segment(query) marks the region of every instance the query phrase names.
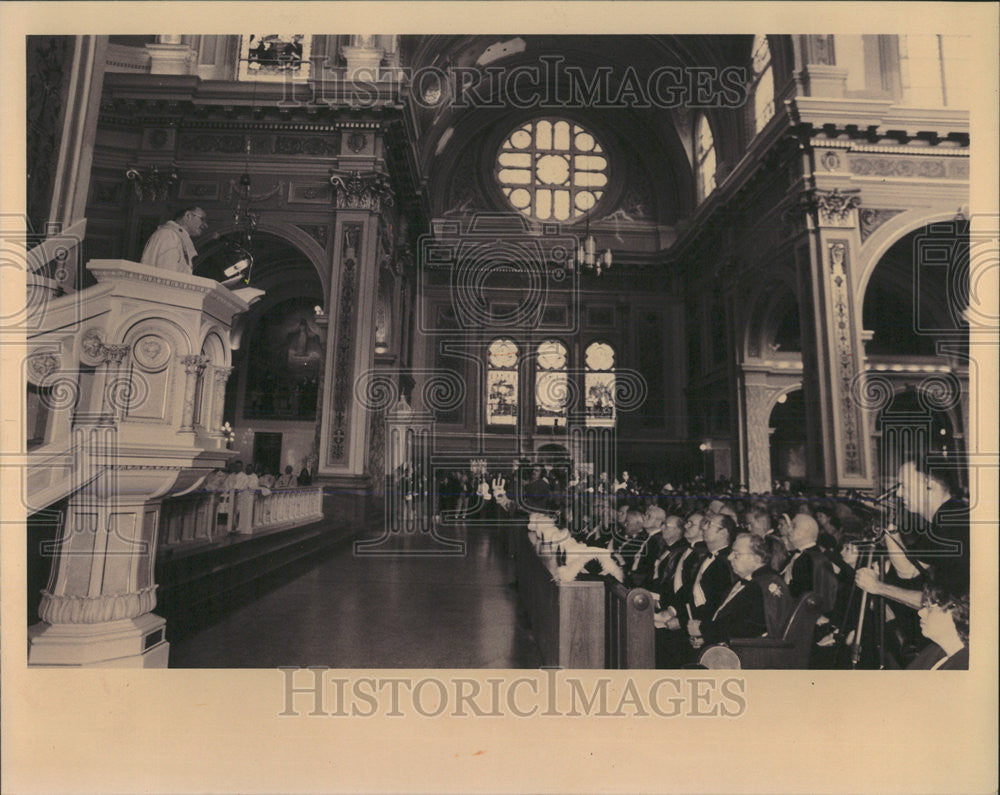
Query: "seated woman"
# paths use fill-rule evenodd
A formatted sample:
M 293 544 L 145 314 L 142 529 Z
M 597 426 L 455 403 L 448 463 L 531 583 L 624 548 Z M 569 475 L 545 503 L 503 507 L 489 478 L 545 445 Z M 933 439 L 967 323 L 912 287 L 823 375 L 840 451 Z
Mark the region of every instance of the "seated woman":
M 908 668 L 920 670 L 969 670 L 969 594 L 955 595 L 936 585 L 926 584 L 923 590 L 922 606 L 919 611 L 921 632 L 932 642 L 918 654 Z

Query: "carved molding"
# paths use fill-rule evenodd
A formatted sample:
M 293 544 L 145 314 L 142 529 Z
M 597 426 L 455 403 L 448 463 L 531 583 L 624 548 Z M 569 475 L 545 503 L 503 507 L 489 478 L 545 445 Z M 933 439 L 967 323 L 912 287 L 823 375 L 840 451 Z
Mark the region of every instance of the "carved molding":
M 92 624 L 119 620 L 136 618 L 152 611 L 156 605 L 156 584 L 137 592 L 122 594 L 104 594 L 92 597 L 55 595 L 43 589 L 39 612 L 40 618 L 48 624 Z
M 861 201 L 859 190 L 855 190 L 842 192 L 836 189 L 832 191 L 823 191 L 817 190 L 813 192 L 813 199 L 819 215 L 820 223 L 826 226 L 851 226 L 851 212 L 859 206 Z
M 134 193 L 138 202 L 152 202 L 169 200 L 172 187 L 177 184 L 179 178 L 176 167 L 172 166 L 167 170 L 160 171 L 156 165 L 144 169 L 139 167 L 129 167 L 126 171 L 126 179 L 132 183 Z
M 352 375 L 358 270 L 361 255 L 360 244 L 362 224 L 346 224 L 343 231 L 343 266 L 341 271 L 340 300 L 338 311 L 334 369 L 332 381 L 332 399 L 328 456 L 330 463 L 340 463 L 346 460 L 348 453 L 348 431 L 353 379 Z
M 82 335 L 80 345 L 80 361 L 84 364 L 93 367 L 99 366 L 104 360 L 104 341 L 100 330 L 92 328 L 88 330 Z
M 868 237 L 882 225 L 895 216 L 903 212 L 901 209 L 889 209 L 863 208 L 859 210 L 859 216 L 860 234 L 862 242 L 866 241 Z
M 836 400 L 841 409 L 843 458 L 843 474 L 850 476 L 864 476 L 861 457 L 860 444 L 861 415 L 859 406 L 854 399 L 853 386 L 858 372 L 853 343 L 853 318 L 851 308 L 851 292 L 848 277 L 848 243 L 843 240 L 833 240 L 828 243 L 829 269 L 834 327 L 836 378 L 833 388 L 837 391 Z
M 362 209 L 380 212 L 383 207 L 394 206 L 394 195 L 386 176 L 377 172 L 363 174 L 359 171 L 345 172 L 338 172 L 331 169 L 329 181 L 336 191 L 336 208 L 341 209 Z
M 32 383 L 41 384 L 51 375 L 55 372 L 60 369 L 61 363 L 59 355 L 53 352 L 41 352 L 29 355 L 27 363 L 28 376 Z
M 104 361 L 109 364 L 121 365 L 130 350 L 131 345 L 123 344 L 117 344 L 115 345 L 103 345 L 102 350 Z
M 165 368 L 169 362 L 172 352 L 171 344 L 164 338 L 154 334 L 149 334 L 140 338 L 134 345 L 134 357 L 139 366 L 148 372 L 156 372 Z
M 897 157 L 873 156 L 861 156 L 852 154 L 847 157 L 850 173 L 860 176 L 894 177 L 905 178 L 956 179 L 969 179 L 969 161 L 965 158 Z

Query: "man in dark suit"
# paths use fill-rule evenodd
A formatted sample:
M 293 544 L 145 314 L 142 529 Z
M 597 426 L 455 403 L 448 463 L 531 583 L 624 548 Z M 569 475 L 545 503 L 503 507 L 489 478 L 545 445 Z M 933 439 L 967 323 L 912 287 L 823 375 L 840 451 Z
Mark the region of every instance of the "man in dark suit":
M 708 620 L 692 620 L 687 624 L 693 647 L 698 648 L 705 643 L 724 643 L 733 638 L 757 637 L 780 632 L 790 616 L 794 603 L 786 583 L 782 578 L 767 565 L 769 554 L 766 543 L 760 537 L 750 533 L 742 533 L 736 538 L 729 556 L 729 561 L 737 580 Z
M 652 589 L 654 570 L 660 555 L 664 553 L 666 546 L 662 533 L 666 520 L 666 512 L 657 505 L 653 504 L 648 507 L 643 515 L 643 528 L 645 535 L 642 547 L 634 558 L 632 565 L 626 573 L 626 582 L 630 587 Z
M 661 605 L 667 605 L 674 593 L 675 577 L 680 562 L 685 552 L 690 552 L 691 546 L 684 535 L 684 523 L 682 517 L 675 515 L 666 515 L 660 531 L 662 550 L 653 564 L 650 582 L 650 587 L 658 596 Z
M 728 560 L 730 545 L 736 534 L 736 525 L 732 518 L 725 514 L 706 515 L 702 522 L 702 534 L 707 553 L 700 563 L 691 586 L 688 607 L 691 619 L 702 620 L 710 619 L 731 589 L 733 584 L 731 571 Z
M 624 535 L 615 537 L 611 542 L 611 550 L 616 560 L 626 573 L 630 573 L 634 564 L 643 548 L 646 537 L 644 530 L 644 514 L 636 509 L 629 509 L 625 514 Z
M 804 593 L 810 591 L 815 593 L 820 603 L 820 612 L 830 618 L 836 603 L 839 583 L 831 562 L 817 544 L 819 527 L 814 518 L 807 514 L 797 514 L 792 521 L 788 537 L 795 549 L 782 573 L 793 597 L 797 599 Z
M 658 590 L 661 612 L 657 614 L 657 624 L 671 630 L 681 630 L 688 618 L 685 614 L 685 606 L 688 601 L 695 574 L 705 553 L 701 530 L 702 513 L 693 513 L 683 524 L 683 539 L 677 542 L 677 555 L 671 566 L 669 579 L 662 578 Z

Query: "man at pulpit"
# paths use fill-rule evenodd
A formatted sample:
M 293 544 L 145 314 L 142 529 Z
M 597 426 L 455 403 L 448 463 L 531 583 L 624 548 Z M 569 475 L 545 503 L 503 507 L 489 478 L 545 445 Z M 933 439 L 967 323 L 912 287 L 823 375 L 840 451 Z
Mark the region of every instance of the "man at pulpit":
M 193 269 L 192 263 L 197 254 L 192 238 L 200 236 L 207 227 L 206 213 L 200 206 L 189 206 L 178 211 L 172 219 L 159 226 L 146 243 L 141 259 L 142 264 L 182 273 L 191 274 Z

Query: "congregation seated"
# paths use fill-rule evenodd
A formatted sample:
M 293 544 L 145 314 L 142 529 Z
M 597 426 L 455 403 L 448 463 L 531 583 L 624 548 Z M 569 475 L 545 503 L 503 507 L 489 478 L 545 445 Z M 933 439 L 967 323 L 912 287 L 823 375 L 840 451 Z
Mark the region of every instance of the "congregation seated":
M 795 603 L 783 578 L 769 567 L 767 545 L 761 537 L 748 533 L 740 533 L 734 542 L 728 559 L 736 581 L 722 602 L 708 619 L 692 619 L 688 624 L 688 632 L 695 650 L 705 643 L 725 643 L 734 638 L 760 637 L 784 627 Z
M 935 557 L 928 541 L 918 550 L 931 561 L 925 568 L 913 567 L 921 576 L 907 581 L 906 555 L 889 556 L 888 575 L 884 581 L 858 561 L 857 546 L 866 529 L 872 535 L 874 526 L 860 495 L 807 495 L 799 484 L 782 482 L 777 493 L 755 494 L 723 482 L 711 488 L 701 479 L 678 487 L 637 470 L 610 479 L 576 472 L 549 490 L 545 503 L 560 526 L 567 528 L 565 539 L 581 548 L 610 551 L 617 566 L 578 566 L 576 573 L 606 574 L 631 589 L 643 588 L 653 596 L 657 667 L 675 668 L 691 663 L 694 647 L 735 637 L 750 638 L 778 631 L 801 595 L 811 594 L 810 610 L 818 612 L 810 668 L 849 667 L 844 652 L 859 616 L 859 593 L 864 590 L 894 599 L 896 582 L 908 587 L 907 600 L 920 608 L 920 588 L 939 567 L 953 582 L 963 566 Z M 886 612 L 889 629 L 907 638 L 891 650 L 905 668 L 933 637 L 920 635 L 915 620 L 909 630 L 896 615 L 905 616 L 906 601 Z M 946 491 L 927 509 L 932 517 L 954 505 Z M 944 645 L 950 658 L 959 653 L 950 635 Z M 762 612 L 765 592 L 773 599 L 773 613 Z M 549 482 L 550 473 L 533 473 L 531 482 Z M 891 538 L 883 543 L 890 553 L 897 550 Z M 955 613 L 954 598 L 945 607 Z M 573 501 L 581 493 L 589 499 Z

